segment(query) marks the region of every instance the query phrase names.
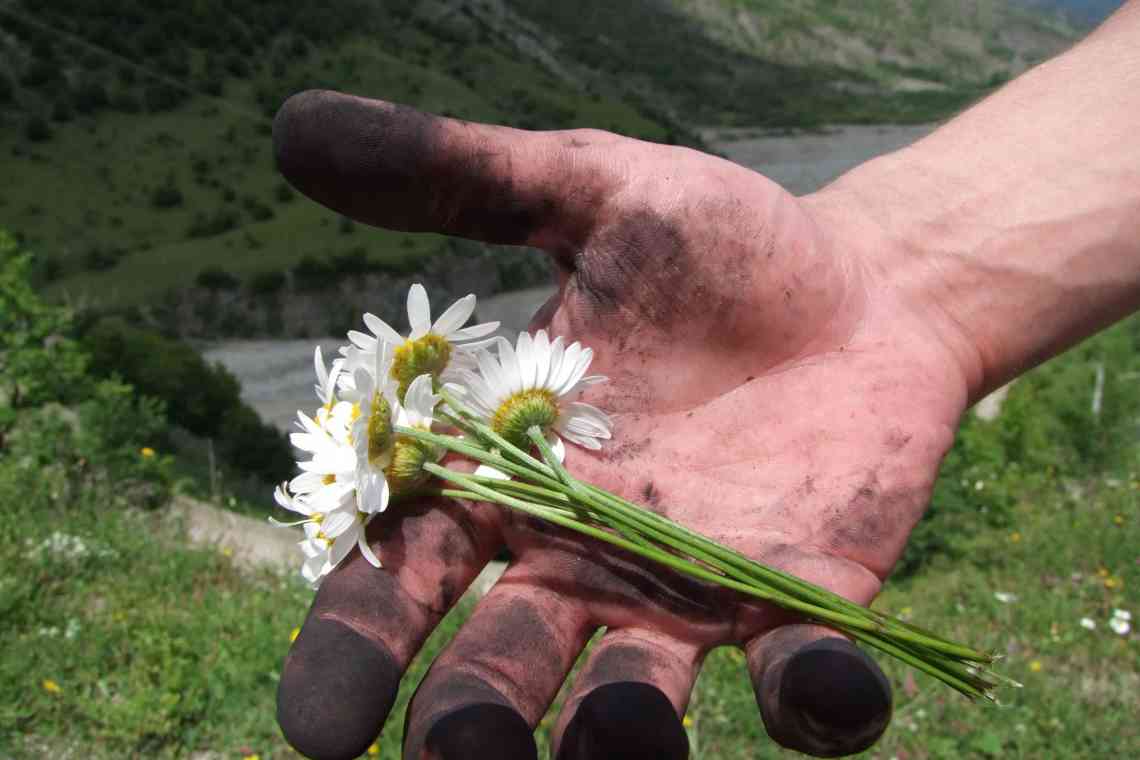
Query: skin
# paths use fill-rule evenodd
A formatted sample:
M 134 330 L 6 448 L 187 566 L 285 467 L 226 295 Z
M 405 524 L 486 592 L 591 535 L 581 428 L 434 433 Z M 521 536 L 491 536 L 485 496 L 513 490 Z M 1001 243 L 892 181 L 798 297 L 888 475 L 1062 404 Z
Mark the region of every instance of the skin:
M 594 370 L 612 378 L 586 399 L 615 415 L 615 438 L 598 454 L 570 447 L 567 464 L 578 476 L 631 498 L 719 541 L 866 605 L 878 592 L 925 507 L 963 411 L 985 392 L 1140 305 L 1140 143 L 1132 138 L 1140 118 L 1140 66 L 1132 42 L 1140 31 L 1140 8 L 1133 2 L 1077 48 L 1030 73 L 908 150 L 866 164 L 817 194 L 797 199 L 759 174 L 706 154 L 585 130 L 536 133 L 440 118 L 395 105 L 328 92 L 294 95 L 277 116 L 274 137 L 280 169 L 299 190 L 335 210 L 372 225 L 543 248 L 560 267 L 560 290 L 532 324 L 595 349 Z M 514 561 L 431 669 L 412 702 L 404 729 L 405 757 L 534 757 L 532 732 L 591 634 L 606 627 L 573 686 L 553 733 L 558 757 L 686 757 L 681 721 L 704 653 L 723 643 L 744 648 L 767 732 L 780 744 L 824 757 L 858 751 L 876 740 L 890 719 L 890 688 L 874 664 L 844 638 L 769 607 L 649 567 L 610 549 L 485 505 L 434 500 L 389 510 L 369 531 L 382 571 L 353 556 L 324 582 L 282 672 L 278 717 L 287 739 L 311 758 L 354 757 L 382 728 L 402 672 L 422 642 L 486 562 L 506 544 Z

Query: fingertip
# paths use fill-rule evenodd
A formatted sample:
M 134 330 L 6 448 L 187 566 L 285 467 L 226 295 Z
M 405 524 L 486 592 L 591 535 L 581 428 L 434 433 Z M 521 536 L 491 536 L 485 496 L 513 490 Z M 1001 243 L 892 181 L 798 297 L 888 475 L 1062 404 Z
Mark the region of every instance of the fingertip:
M 688 757 L 688 738 L 681 721 L 666 695 L 653 685 L 641 682 L 622 681 L 602 685 L 590 692 L 581 702 L 563 735 L 557 756 L 559 760 L 595 760 L 603 758 L 682 760 Z
M 384 647 L 337 621 L 314 616 L 307 620 L 286 659 L 278 688 L 277 719 L 286 740 L 301 754 L 316 760 L 348 760 L 364 753 L 379 734 L 396 697 L 402 670 L 390 653 Z
M 519 713 L 506 705 L 491 703 L 477 703 L 462 707 L 439 718 L 428 731 L 424 741 L 422 757 L 434 760 L 464 760 L 476 756 L 500 758 L 504 760 L 537 760 L 537 746 L 531 729 Z
M 879 739 L 889 723 L 892 707 L 891 687 L 880 668 L 868 655 L 846 639 L 830 636 L 803 645 L 786 657 L 773 659 L 755 684 L 756 695 L 763 720 L 771 738 L 786 747 L 821 757 L 833 757 L 853 754 L 867 749 Z

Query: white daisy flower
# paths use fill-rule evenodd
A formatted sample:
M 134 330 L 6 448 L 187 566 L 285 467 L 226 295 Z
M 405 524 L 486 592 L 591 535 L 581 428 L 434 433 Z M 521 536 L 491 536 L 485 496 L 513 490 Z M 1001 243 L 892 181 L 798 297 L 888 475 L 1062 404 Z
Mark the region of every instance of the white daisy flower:
M 302 472 L 289 483 L 289 492 L 304 496 L 306 501 L 326 511 L 339 508 L 355 488 L 355 476 L 357 465 L 357 454 L 351 443 L 347 426 L 341 424 L 342 414 L 329 415 L 323 427 L 316 421 L 298 410 L 297 424 L 303 432 L 290 434 L 290 441 L 295 448 L 312 455 L 310 460 L 297 462 Z M 340 406 L 351 410 L 351 406 Z
M 1132 616 L 1130 612 L 1120 608 L 1114 608 L 1112 615 L 1113 618 L 1117 618 L 1126 621 L 1132 621 Z
M 298 544 L 304 556 L 301 572 L 303 577 L 311 584 L 316 585 L 344 559 L 354 546 L 358 546 L 368 561 L 378 567 L 380 563 L 365 540 L 363 528 L 371 517 L 352 508 L 353 499 L 345 499 L 330 507 L 315 508 L 311 500 L 303 496 L 290 495 L 284 483 L 275 490 L 275 501 L 284 508 L 302 515 L 303 519 L 290 523 L 282 523 L 270 517 L 270 522 L 282 527 L 303 526 L 307 537 Z
M 1018 600 L 1018 596 L 1012 592 L 996 591 L 993 595 L 997 601 L 1007 604 L 1015 602 Z
M 1095 630 L 1096 626 L 1096 622 L 1092 619 L 1088 617 L 1082 617 L 1079 622 L 1082 627 L 1091 630 Z
M 1124 636 L 1128 635 L 1131 630 L 1131 625 L 1128 619 L 1113 616 L 1109 621 L 1109 625 L 1112 630 L 1119 635 Z
M 383 320 L 369 312 L 364 315 L 364 322 L 372 334 L 351 330 L 347 336 L 353 345 L 342 348 L 348 374 L 341 381 L 346 387 L 355 381 L 355 369 L 371 366 L 371 355 L 375 353 L 379 344 L 387 344 L 394 349 L 394 359 L 389 372 L 398 383 L 398 396 L 402 399 L 413 379 L 423 374 L 430 374 L 436 382 L 442 382 L 445 374 L 475 367 L 473 352 L 490 344 L 491 340 L 479 340 L 489 335 L 499 327 L 498 321 L 463 327 L 475 310 L 476 298 L 472 293 L 454 303 L 432 323 L 428 297 L 423 286 L 417 282 L 408 290 L 407 309 L 410 331 L 405 338 Z
M 566 347 L 561 336 L 550 342 L 546 331 L 540 330 L 533 337 L 528 333 L 520 333 L 514 348 L 506 339 L 498 338 L 498 359 L 485 350 L 477 354 L 479 373 L 462 371 L 458 379 L 466 388 L 465 400 L 473 412 L 484 419 L 489 426 L 513 444 L 529 449 L 530 442 L 525 432 L 536 424 L 545 434 L 559 460 L 564 458 L 563 438 L 591 450 L 601 449 L 601 441 L 612 437 L 612 419 L 592 405 L 576 400 L 583 389 L 607 379 L 602 375 L 585 375 L 593 356 L 593 351 L 576 342 Z M 497 474 L 484 467 L 484 474 Z

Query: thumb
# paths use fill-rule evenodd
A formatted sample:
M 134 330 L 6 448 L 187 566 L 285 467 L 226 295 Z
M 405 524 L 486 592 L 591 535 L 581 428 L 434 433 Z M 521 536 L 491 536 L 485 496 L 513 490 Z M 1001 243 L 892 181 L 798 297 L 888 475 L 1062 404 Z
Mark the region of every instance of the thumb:
M 300 192 L 340 213 L 369 224 L 404 231 L 445 233 L 499 244 L 530 245 L 552 251 L 572 249 L 588 236 L 599 209 L 617 189 L 619 177 L 614 150 L 630 140 L 596 130 L 533 132 L 445 118 L 400 105 L 314 89 L 290 97 L 276 115 L 273 130 L 275 156 L 281 172 Z

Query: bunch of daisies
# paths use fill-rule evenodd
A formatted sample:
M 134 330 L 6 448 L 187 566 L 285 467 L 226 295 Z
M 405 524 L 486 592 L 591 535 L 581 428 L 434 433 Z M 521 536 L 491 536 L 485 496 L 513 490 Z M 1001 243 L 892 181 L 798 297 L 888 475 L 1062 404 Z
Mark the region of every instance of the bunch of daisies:
M 406 499 L 428 494 L 495 503 L 590 537 L 658 563 L 665 572 L 676 572 L 764 600 L 831 627 L 936 677 L 967 696 L 993 700 L 997 684 L 1018 685 L 989 669 L 996 656 L 967 647 L 851 602 L 820 587 L 761 564 L 638 505 L 573 477 L 563 466 L 566 443 L 597 451 L 612 436 L 613 420 L 604 412 L 579 398 L 583 391 L 607 378 L 587 374 L 594 352 L 541 331 L 520 334 L 515 344 L 493 334 L 499 323 L 465 325 L 475 311 L 475 295 L 458 300 L 433 322 L 426 290 L 416 283 L 406 299 L 410 334 L 403 335 L 371 313 L 362 318 L 369 332 L 351 331 L 337 358 L 327 367 L 318 346 L 314 356 L 319 406 L 311 416 L 300 411 L 291 443 L 309 458 L 299 461 L 300 474 L 275 490 L 276 503 L 301 517 L 283 525 L 304 528 L 302 575 L 315 587 L 356 548 L 377 569 L 383 565 L 365 537 L 370 520 Z M 440 464 L 448 451 L 478 462 L 475 473 L 463 473 Z

